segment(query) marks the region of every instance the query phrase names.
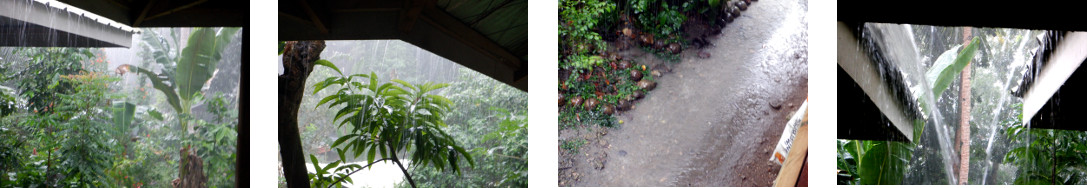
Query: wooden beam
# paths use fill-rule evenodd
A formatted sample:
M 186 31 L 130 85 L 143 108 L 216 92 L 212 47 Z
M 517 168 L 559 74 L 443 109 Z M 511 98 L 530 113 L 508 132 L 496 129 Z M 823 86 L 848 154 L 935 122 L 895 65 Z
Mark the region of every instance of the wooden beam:
M 398 31 L 405 33 L 409 33 L 416 22 L 421 13 L 424 8 L 430 8 L 434 7 L 435 2 L 432 0 L 412 0 L 410 1 L 404 1 L 404 8 L 400 9 L 398 25 Z
M 482 15 L 478 17 L 474 20 L 467 25 L 473 26 L 476 26 L 479 22 L 488 17 L 498 10 L 510 4 L 514 0 L 507 0 L 500 4 L 500 5 L 490 9 L 482 14 Z
M 361 1 L 349 3 L 340 1 L 339 4 L 330 4 L 329 9 L 333 12 L 337 13 L 356 12 L 386 11 L 399 11 L 405 8 L 404 2 L 392 1 Z
M 190 8 L 197 5 L 202 4 L 208 1 L 209 0 L 198 0 L 198 1 L 184 5 L 175 8 L 170 10 L 165 11 L 160 13 L 146 18 L 146 20 L 150 20 L 164 16 L 169 15 L 176 12 Z
M 142 10 L 141 8 L 140 13 L 137 14 L 137 16 L 136 20 L 132 23 L 132 27 L 139 27 L 140 25 L 145 19 L 148 13 L 152 6 L 155 2 L 155 0 L 149 0 Z
M 446 13 L 442 10 L 435 8 L 429 8 L 424 10 L 423 14 L 425 15 L 423 20 L 433 25 L 444 32 L 459 40 L 463 43 L 470 46 L 504 65 L 514 69 L 520 68 L 521 63 L 520 59 L 509 52 L 495 42 L 465 24 L 458 19 Z
M 298 0 L 298 1 L 301 5 L 301 7 L 310 18 L 312 22 L 316 27 L 322 34 L 328 34 L 329 32 L 328 28 L 327 28 L 309 4 L 304 0 Z
M 316 26 L 311 21 L 291 14 L 280 11 L 278 13 L 280 17 L 284 17 L 301 23 L 306 24 L 313 26 Z
M 108 3 L 113 5 L 117 7 L 118 8 L 126 10 L 130 10 L 130 8 L 125 4 L 120 3 L 114 0 L 106 0 Z

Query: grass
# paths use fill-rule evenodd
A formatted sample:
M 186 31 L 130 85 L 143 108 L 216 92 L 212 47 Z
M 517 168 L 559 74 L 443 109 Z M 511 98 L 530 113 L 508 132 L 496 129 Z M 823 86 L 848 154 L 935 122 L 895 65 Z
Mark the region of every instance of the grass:
M 572 153 L 578 153 L 578 151 L 583 145 L 587 143 L 587 141 L 583 139 L 577 138 L 579 139 L 567 140 L 561 141 L 560 148 L 564 149 Z

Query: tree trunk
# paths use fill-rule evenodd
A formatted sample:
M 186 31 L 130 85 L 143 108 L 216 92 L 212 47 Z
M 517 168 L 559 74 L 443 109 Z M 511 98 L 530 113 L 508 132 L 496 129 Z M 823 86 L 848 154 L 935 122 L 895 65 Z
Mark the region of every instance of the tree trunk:
M 966 185 L 968 182 L 969 167 L 970 147 L 970 124 L 969 126 L 971 107 L 971 96 L 970 92 L 971 84 L 971 63 L 968 63 L 962 71 L 960 97 L 961 108 L 960 115 L 960 127 L 958 136 L 960 140 L 960 160 L 959 175 L 958 177 L 960 185 Z M 971 41 L 971 28 L 968 27 L 964 28 L 963 36 L 964 46 L 969 45 Z
M 284 74 L 278 77 L 279 115 L 278 136 L 284 174 L 288 187 L 297 188 L 309 188 L 309 180 L 302 149 L 297 120 L 298 110 L 304 93 L 306 80 L 313 69 L 314 62 L 320 59 L 320 54 L 325 47 L 324 41 L 303 41 L 295 42 L 286 43 L 283 58 Z
M 189 147 L 181 148 L 180 152 L 182 163 L 179 170 L 179 182 L 174 186 L 180 188 L 206 188 L 207 178 L 203 172 L 203 166 L 202 159 L 196 155 L 194 150 Z

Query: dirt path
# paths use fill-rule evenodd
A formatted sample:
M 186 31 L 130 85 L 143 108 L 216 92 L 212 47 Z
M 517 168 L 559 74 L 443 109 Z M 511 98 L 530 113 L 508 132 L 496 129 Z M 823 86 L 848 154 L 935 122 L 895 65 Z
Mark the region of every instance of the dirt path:
M 697 58 L 698 49 L 687 50 L 679 64 L 667 63 L 652 55 L 635 50 L 624 52 L 627 57 L 637 57 L 637 62 L 651 65 L 663 63 L 674 69 L 659 79 L 658 88 L 636 104 L 636 108 L 619 116 L 624 123 L 615 129 L 594 131 L 586 137 L 581 130 L 560 132 L 560 139 L 576 136 L 590 138 L 578 155 L 564 155 L 560 162 L 560 185 L 585 186 L 769 186 L 778 171 L 768 160 L 771 152 L 779 137 L 789 114 L 800 106 L 807 94 L 807 66 L 806 1 L 762 0 L 754 4 L 712 41 L 716 46 L 702 49 L 713 56 L 706 59 Z

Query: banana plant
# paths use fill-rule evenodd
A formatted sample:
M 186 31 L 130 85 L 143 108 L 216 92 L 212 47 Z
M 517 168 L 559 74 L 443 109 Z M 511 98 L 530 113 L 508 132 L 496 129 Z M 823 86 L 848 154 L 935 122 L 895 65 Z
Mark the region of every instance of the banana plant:
M 147 69 L 128 64 L 117 67 L 117 73 L 133 72 L 145 76 L 151 81 L 153 88 L 161 91 L 178 116 L 181 130 L 186 131 L 183 137 L 182 143 L 191 143 L 189 137 L 194 131 L 188 126 L 193 104 L 199 101 L 201 95 L 199 92 L 212 76 L 226 46 L 240 28 L 224 28 L 220 29 L 208 28 L 198 28 L 193 30 L 184 48 L 174 53 L 169 52 L 177 50 L 176 46 L 172 46 L 164 39 L 159 36 L 157 41 L 152 38 L 146 38 L 145 43 L 151 49 L 154 62 L 164 66 L 160 74 Z M 178 34 L 174 31 L 170 31 L 176 45 L 180 44 Z M 183 157 L 180 166 L 188 166 L 188 157 Z M 182 168 L 179 177 L 186 177 L 189 173 Z M 145 32 L 150 37 L 156 33 L 153 32 Z
M 191 34 L 185 47 L 176 53 L 169 53 L 177 47 L 172 47 L 167 40 L 160 37 L 154 37 L 155 32 L 145 32 L 144 42 L 152 49 L 152 55 L 154 62 L 163 65 L 163 71 L 156 73 L 148 69 L 128 64 L 123 65 L 118 68 L 118 72 L 131 72 L 146 76 L 151 82 L 153 87 L 164 94 L 168 102 L 178 115 L 183 118 L 179 120 L 182 129 L 190 132 L 187 119 L 191 112 L 191 108 L 199 98 L 199 92 L 212 76 L 226 46 L 240 28 L 224 28 L 220 29 L 208 28 L 196 28 Z M 173 39 L 178 40 L 176 32 L 170 31 Z
M 886 141 L 864 141 L 850 140 L 840 144 L 838 151 L 839 158 L 838 163 L 839 176 L 846 180 L 839 181 L 839 184 L 865 184 L 872 185 L 901 184 L 902 179 L 905 175 L 906 167 L 913 155 L 913 148 L 920 142 L 920 138 L 925 128 L 925 122 L 921 120 L 914 120 L 913 125 L 914 129 L 913 143 Z M 926 73 L 926 80 L 932 88 L 932 93 L 923 93 L 922 95 L 940 96 L 950 85 L 970 62 L 974 56 L 979 44 L 979 40 L 976 36 L 964 49 L 960 51 L 961 45 L 952 48 L 942 53 L 937 59 L 935 63 Z

